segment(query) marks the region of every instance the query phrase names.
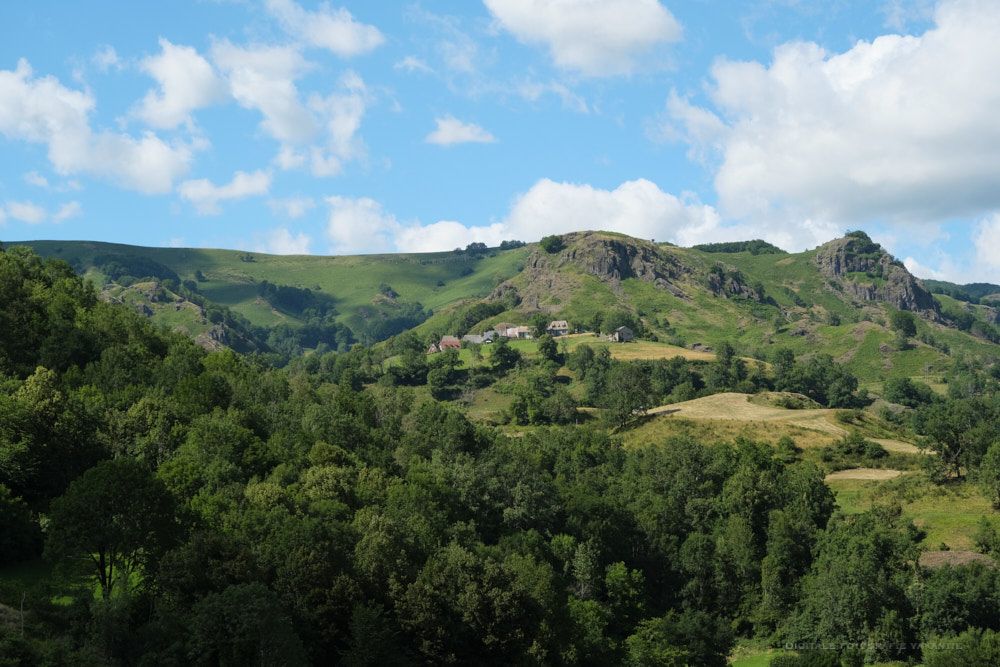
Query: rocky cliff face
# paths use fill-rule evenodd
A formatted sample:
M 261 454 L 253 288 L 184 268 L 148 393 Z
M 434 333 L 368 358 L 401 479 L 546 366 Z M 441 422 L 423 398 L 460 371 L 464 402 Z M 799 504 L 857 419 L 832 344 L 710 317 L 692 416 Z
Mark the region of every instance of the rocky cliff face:
M 521 305 L 529 309 L 542 307 L 542 303 L 553 296 L 571 291 L 576 286 L 572 275 L 557 270 L 567 266 L 572 266 L 606 283 L 613 291 L 622 296 L 621 281 L 633 278 L 649 283 L 680 298 L 689 299 L 688 295 L 676 284 L 678 280 L 696 271 L 652 242 L 630 238 L 620 238 L 598 232 L 569 233 L 563 237 L 565 246 L 559 253 L 549 254 L 540 249 L 531 254 L 522 273 L 516 280 Z M 490 302 L 500 300 L 512 287 L 510 282 L 499 285 L 489 298 Z
M 898 309 L 914 312 L 936 321 L 942 321 L 939 307 L 929 291 L 900 263 L 865 236 L 850 236 L 829 242 L 820 248 L 815 260 L 822 275 L 837 282 L 842 288 L 844 293 L 860 301 L 884 302 Z

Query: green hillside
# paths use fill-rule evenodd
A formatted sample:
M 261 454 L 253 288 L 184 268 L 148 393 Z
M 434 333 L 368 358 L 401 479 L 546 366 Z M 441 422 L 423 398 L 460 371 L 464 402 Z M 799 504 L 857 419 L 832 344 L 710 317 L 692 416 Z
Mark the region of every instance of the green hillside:
M 202 310 L 145 303 L 149 315 L 169 328 L 202 335 L 211 324 L 245 325 L 246 335 L 234 336 L 290 357 L 316 347 L 345 350 L 353 342 L 372 344 L 414 327 L 421 338 L 482 331 L 501 321 L 540 325 L 551 319 L 567 319 L 574 329 L 600 332 L 626 323 L 644 338 L 691 349 L 713 349 L 724 341 L 734 344 L 741 355 L 768 361 L 771 348 L 786 347 L 797 355 L 828 354 L 875 389 L 890 378 L 914 377 L 936 384 L 946 379 L 958 358 L 992 364 L 1000 348 L 996 309 L 930 292 L 861 231 L 794 255 L 762 242 L 713 244 L 686 249 L 603 232 L 565 234 L 547 252 L 536 243 L 510 250 L 350 256 L 279 256 L 223 250 L 151 248 L 99 243 L 41 241 L 29 243 L 41 255 L 62 258 L 101 287 L 111 282 L 110 296 L 142 273 L 185 286 L 204 301 Z M 894 312 L 913 312 L 913 330 L 903 337 L 893 325 Z
M 770 660 L 779 646 L 783 665 L 929 663 L 935 645 L 960 645 L 971 665 L 999 640 L 1000 614 L 1000 389 L 988 307 L 931 295 L 866 237 L 849 236 L 802 255 L 668 248 L 616 235 L 580 232 L 519 253 L 525 266 L 481 297 L 457 291 L 418 327 L 375 345 L 320 350 L 288 360 L 286 323 L 264 328 L 200 293 L 223 269 L 185 267 L 162 255 L 95 253 L 87 282 L 62 261 L 41 258 L 24 247 L 0 249 L 0 529 L 0 652 L 11 665 L 187 664 L 193 656 L 220 656 L 218 664 L 725 664 L 732 660 Z M 614 345 L 590 333 L 473 345 L 428 355 L 426 341 L 442 331 L 483 329 L 502 319 L 543 325 L 555 316 L 595 330 L 632 326 L 641 340 Z M 258 300 L 283 303 L 302 344 L 320 334 L 354 335 L 336 318 L 353 316 L 324 291 L 272 281 L 253 275 Z M 381 300 L 404 303 L 401 285 L 377 285 Z M 940 394 L 918 380 L 930 376 L 925 361 L 948 383 Z M 248 272 L 268 262 L 233 254 Z M 815 653 L 815 641 L 843 648 Z M 226 347 L 267 352 L 241 356 Z

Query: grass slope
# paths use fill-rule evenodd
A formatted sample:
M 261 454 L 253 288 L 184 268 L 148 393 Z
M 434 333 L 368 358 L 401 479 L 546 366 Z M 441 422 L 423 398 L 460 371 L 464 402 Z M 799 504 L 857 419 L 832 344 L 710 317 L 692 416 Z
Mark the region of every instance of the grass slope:
M 146 258 L 169 267 L 183 280 L 191 280 L 200 272 L 199 292 L 209 300 L 227 306 L 260 327 L 303 323 L 303 314 L 279 310 L 257 296 L 261 281 L 310 290 L 332 301 L 338 311 L 337 320 L 360 334 L 373 319 L 391 317 L 393 305 L 420 304 L 434 315 L 416 329 L 420 337 L 454 332 L 453 316 L 487 296 L 499 285 L 516 288 L 526 298 L 519 306 L 481 321 L 471 329 L 478 332 L 500 321 L 527 323 L 534 312 L 541 311 L 549 318 L 582 322 L 620 310 L 640 320 L 649 336 L 692 351 L 732 341 L 743 356 L 767 360 L 771 348 L 787 347 L 800 356 L 824 352 L 849 368 L 866 388 L 878 391 L 889 378 L 908 377 L 940 386 L 959 356 L 990 364 L 1000 356 L 1000 347 L 986 339 L 976 325 L 961 331 L 953 322 L 916 318 L 917 335 L 901 350 L 888 324 L 893 309 L 882 302 L 860 301 L 847 295 L 843 284 L 823 276 L 815 262 L 820 249 L 794 254 L 721 253 L 659 245 L 601 231 L 567 235 L 568 245 L 560 254 L 546 255 L 534 244 L 508 251 L 491 251 L 480 260 L 455 252 L 324 257 L 316 256 L 277 256 L 224 250 L 152 248 L 90 242 L 42 241 L 28 243 L 40 254 L 64 259 L 103 285 L 98 260 L 109 255 Z M 940 294 L 938 300 L 944 313 L 967 313 L 987 327 L 997 313 L 987 306 L 967 304 Z M 761 290 L 762 298 L 750 298 L 711 287 L 711 272 L 723 272 Z M 667 286 L 638 271 L 639 277 L 616 278 L 619 268 L 626 276 L 638 258 L 671 274 Z M 849 274 L 843 280 L 876 285 L 877 277 Z M 659 353 L 636 349 L 634 358 L 649 358 Z M 380 292 L 389 285 L 398 296 L 388 300 Z
M 285 322 L 293 324 L 299 322 L 294 314 L 279 311 L 258 298 L 258 286 L 262 281 L 309 290 L 331 297 L 339 313 L 338 320 L 354 328 L 368 318 L 375 316 L 383 299 L 380 287 L 388 284 L 397 294 L 396 301 L 421 304 L 425 309 L 437 310 L 461 300 L 487 296 L 498 283 L 515 275 L 523 268 L 529 249 L 523 248 L 494 253 L 481 259 L 451 252 L 412 254 L 340 256 L 286 256 L 213 249 L 153 248 L 83 241 L 36 241 L 24 243 L 41 255 L 65 260 L 102 287 L 106 280 L 96 261 L 110 255 L 150 259 L 172 269 L 183 280 L 194 280 L 197 271 L 206 279 L 198 284 L 198 291 L 210 301 L 227 306 L 246 317 L 252 324 L 269 327 Z

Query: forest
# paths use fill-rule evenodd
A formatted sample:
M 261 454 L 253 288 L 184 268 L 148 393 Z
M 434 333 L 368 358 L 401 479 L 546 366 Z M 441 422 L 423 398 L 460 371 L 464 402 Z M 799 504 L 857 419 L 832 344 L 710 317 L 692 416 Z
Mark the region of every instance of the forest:
M 777 667 L 888 662 L 931 665 L 1000 664 L 1000 573 L 983 562 L 932 569 L 919 564 L 921 530 L 890 504 L 848 515 L 839 508 L 821 470 L 791 440 L 778 447 L 746 439 L 706 442 L 679 434 L 647 447 L 626 447 L 619 436 L 653 406 L 726 391 L 785 390 L 845 412 L 863 408 L 870 400 L 853 375 L 825 354 L 802 358 L 778 348 L 765 364 L 747 364 L 730 345 L 718 346 L 714 362 L 614 360 L 604 348 L 566 351 L 544 335 L 533 359 L 502 343 L 475 351 L 468 369 L 453 352 L 430 356 L 415 333 L 401 332 L 380 345 L 299 357 L 278 369 L 262 355 L 206 351 L 184 336 L 159 329 L 132 309 L 104 302 L 67 264 L 9 246 L 0 257 L 0 568 L 36 565 L 49 573 L 29 588 L 0 575 L 0 665 L 721 665 L 740 641 L 789 649 L 770 662 Z M 885 393 L 905 410 L 888 416 L 918 433 L 928 447 L 923 474 L 935 484 L 972 479 L 993 502 L 1000 501 L 1000 391 L 996 372 L 969 364 L 940 396 L 917 382 L 895 380 Z M 490 385 L 516 396 L 499 421 L 527 427 L 516 435 L 462 413 L 464 388 Z M 989 556 L 1000 553 L 1000 536 L 984 522 L 980 546 Z M 569 394 L 556 375 L 564 366 L 585 389 L 581 398 Z M 316 299 L 262 288 L 267 299 Z

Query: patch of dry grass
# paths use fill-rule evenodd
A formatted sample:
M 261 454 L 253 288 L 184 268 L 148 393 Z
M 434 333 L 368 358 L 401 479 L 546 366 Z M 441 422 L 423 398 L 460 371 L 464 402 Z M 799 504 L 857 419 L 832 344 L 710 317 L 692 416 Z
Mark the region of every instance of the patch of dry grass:
M 626 446 L 642 447 L 661 443 L 668 438 L 674 436 L 690 437 L 702 442 L 710 443 L 723 441 L 730 442 L 740 438 L 768 443 L 773 445 L 784 436 L 788 436 L 800 447 L 805 449 L 822 447 L 834 441 L 835 437 L 831 434 L 780 422 L 748 421 L 729 419 L 692 419 L 674 416 L 668 417 L 661 416 L 648 419 L 645 423 L 622 434 Z
M 722 393 L 675 404 L 654 408 L 650 413 L 691 419 L 714 420 L 733 420 L 749 422 L 779 422 L 802 428 L 828 433 L 838 437 L 844 435 L 848 432 L 831 421 L 834 410 L 829 409 L 807 410 L 793 410 L 751 403 L 749 394 L 731 393 Z
M 882 480 L 891 479 L 903 474 L 903 471 L 887 469 L 861 468 L 852 468 L 833 472 L 826 476 L 827 482 L 843 479 L 856 480 Z
M 564 337 L 572 341 L 569 345 L 571 350 L 578 345 L 589 345 L 594 347 L 605 345 L 609 347 L 613 358 L 620 360 L 652 360 L 664 358 L 668 359 L 679 356 L 687 360 L 708 361 L 715 361 L 716 355 L 710 352 L 690 350 L 685 348 L 647 341 L 637 341 L 629 343 L 616 343 L 603 340 L 591 334 L 579 334 Z

